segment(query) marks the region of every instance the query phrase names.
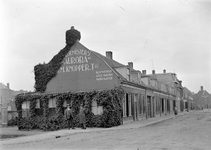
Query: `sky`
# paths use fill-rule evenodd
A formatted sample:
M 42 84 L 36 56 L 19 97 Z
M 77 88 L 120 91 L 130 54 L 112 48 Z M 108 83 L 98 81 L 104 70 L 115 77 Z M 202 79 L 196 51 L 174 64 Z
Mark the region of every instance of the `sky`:
M 125 65 L 129 62 L 133 62 L 134 69 L 142 71 L 146 69 L 147 73 L 151 74 L 153 69 L 158 73 L 162 73 L 164 69 L 168 72 L 176 73 L 179 80 L 182 80 L 182 85 L 191 91 L 197 93 L 202 85 L 210 94 L 211 90 L 211 0 L 105 0 L 22 0 L 0 0 L 0 82 L 5 84 L 10 82 L 10 88 L 14 90 L 22 90 L 34 91 L 34 66 L 44 62 L 48 63 L 61 49 L 65 47 L 65 32 L 73 26 L 82 33 L 80 42 L 89 49 L 100 53 L 104 55 L 106 51 L 113 51 L 113 59 Z

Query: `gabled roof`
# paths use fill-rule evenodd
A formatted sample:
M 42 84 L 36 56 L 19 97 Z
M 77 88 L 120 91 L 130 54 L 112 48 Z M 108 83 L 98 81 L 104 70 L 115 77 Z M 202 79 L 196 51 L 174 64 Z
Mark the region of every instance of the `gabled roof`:
M 197 104 L 204 103 L 206 99 L 207 100 L 209 101 L 210 104 L 211 102 L 211 98 L 210 100 L 211 95 L 205 90 L 200 90 L 198 93 L 194 94 L 193 98 L 194 100 Z

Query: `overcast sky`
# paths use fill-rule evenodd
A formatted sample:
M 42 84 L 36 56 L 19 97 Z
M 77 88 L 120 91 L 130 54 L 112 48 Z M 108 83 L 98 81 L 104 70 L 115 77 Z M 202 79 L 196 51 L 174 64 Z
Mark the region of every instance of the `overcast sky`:
M 82 37 L 80 42 L 89 49 L 105 55 L 105 51 L 112 51 L 114 59 L 123 64 L 130 62 L 134 62 L 134 69 L 141 70 L 147 70 L 147 73 L 151 73 L 153 69 L 158 73 L 162 73 L 164 68 L 169 72 L 175 72 L 179 80 L 182 80 L 182 84 L 193 92 L 198 92 L 201 86 L 210 93 L 211 91 L 211 0 L 58 0 L 1 0 L 0 3 L 0 60 L 0 82 L 5 84 L 10 83 L 11 89 L 18 90 L 22 89 L 34 91 L 33 87 L 35 82 L 33 70 L 35 65 L 45 62 L 49 62 L 65 45 L 65 33 L 72 25 L 81 32 Z

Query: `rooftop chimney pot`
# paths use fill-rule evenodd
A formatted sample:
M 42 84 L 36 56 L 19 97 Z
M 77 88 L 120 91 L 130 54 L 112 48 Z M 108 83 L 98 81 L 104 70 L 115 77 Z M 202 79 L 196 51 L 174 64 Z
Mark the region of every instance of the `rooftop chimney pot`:
M 110 59 L 113 59 L 112 54 L 112 52 L 110 51 L 106 51 L 106 57 Z
M 128 62 L 129 67 L 133 69 L 133 62 Z
M 203 91 L 203 86 L 201 86 L 201 91 Z
M 166 73 L 166 70 L 164 68 L 163 73 Z
M 152 74 L 155 74 L 155 70 L 152 70 Z
M 7 88 L 10 89 L 10 85 L 11 84 L 7 83 Z
M 180 80 L 179 82 L 182 87 L 182 81 Z

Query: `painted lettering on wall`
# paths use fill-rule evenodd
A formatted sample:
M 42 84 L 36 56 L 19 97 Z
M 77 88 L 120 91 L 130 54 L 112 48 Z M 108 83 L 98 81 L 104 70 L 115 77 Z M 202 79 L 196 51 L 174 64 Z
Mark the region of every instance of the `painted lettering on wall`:
M 96 70 L 94 69 L 98 68 L 98 64 L 93 63 L 89 63 L 89 60 L 91 60 L 91 51 L 86 50 L 82 49 L 76 49 L 68 52 L 68 53 L 65 57 L 62 63 L 63 63 L 62 68 L 61 66 L 58 72 L 59 73 L 73 72 L 80 71 L 85 71 Z
M 99 81 L 108 80 L 112 80 L 113 78 L 113 74 L 112 70 L 104 70 L 102 71 L 96 71 L 96 80 Z

